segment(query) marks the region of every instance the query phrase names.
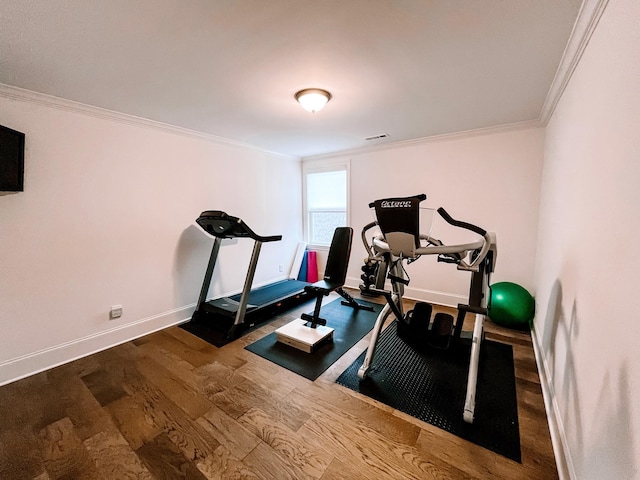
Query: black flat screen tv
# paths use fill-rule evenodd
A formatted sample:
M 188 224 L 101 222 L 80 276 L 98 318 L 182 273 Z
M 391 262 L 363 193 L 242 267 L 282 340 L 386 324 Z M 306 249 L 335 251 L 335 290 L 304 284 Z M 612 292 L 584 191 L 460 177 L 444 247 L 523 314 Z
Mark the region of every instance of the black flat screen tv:
M 25 134 L 0 125 L 0 192 L 22 192 L 24 189 L 24 160 Z

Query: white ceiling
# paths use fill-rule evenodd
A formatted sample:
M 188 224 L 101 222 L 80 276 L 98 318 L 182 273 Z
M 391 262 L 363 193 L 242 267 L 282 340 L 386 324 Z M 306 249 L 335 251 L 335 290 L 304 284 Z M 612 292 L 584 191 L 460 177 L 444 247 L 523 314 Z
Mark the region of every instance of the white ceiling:
M 0 0 L 0 83 L 10 85 L 209 134 L 287 155 L 310 156 L 366 146 L 522 122 L 538 120 L 581 4 L 579 0 Z M 324 110 L 313 115 L 303 110 L 292 97 L 297 90 L 311 87 L 327 88 L 334 96 Z M 366 137 L 386 133 L 387 139 L 366 141 Z

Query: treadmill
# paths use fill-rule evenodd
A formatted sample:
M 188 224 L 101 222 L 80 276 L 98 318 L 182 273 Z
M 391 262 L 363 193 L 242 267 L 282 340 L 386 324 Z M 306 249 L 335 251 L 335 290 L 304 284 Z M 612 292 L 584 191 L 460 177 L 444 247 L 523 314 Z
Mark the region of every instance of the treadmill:
M 268 236 L 260 236 L 248 227 L 240 218 L 229 215 L 222 210 L 203 211 L 196 221 L 201 228 L 215 238 L 196 309 L 192 317 L 192 321 L 207 321 L 211 319 L 215 327 L 225 329 L 227 338 L 235 338 L 243 328 L 252 326 L 282 311 L 309 300 L 309 294 L 303 288 L 311 283 L 292 279 L 281 280 L 252 290 L 252 284 L 262 244 L 266 242 L 278 241 L 282 239 L 282 235 Z M 223 297 L 207 301 L 207 296 L 222 240 L 230 238 L 249 238 L 254 240 L 254 246 L 242 293 L 228 297 Z

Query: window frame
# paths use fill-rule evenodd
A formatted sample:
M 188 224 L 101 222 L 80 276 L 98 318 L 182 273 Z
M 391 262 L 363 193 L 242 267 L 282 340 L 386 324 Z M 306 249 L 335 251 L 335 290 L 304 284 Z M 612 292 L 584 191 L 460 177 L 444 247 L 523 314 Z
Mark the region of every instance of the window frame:
M 346 218 L 346 226 L 349 226 L 351 217 L 350 212 L 350 159 L 324 159 L 322 160 L 309 160 L 303 161 L 302 168 L 302 193 L 303 235 L 304 239 L 308 246 L 316 250 L 328 250 L 331 245 L 324 245 L 312 243 L 311 238 L 310 213 L 308 209 L 307 194 L 307 179 L 309 174 L 325 173 L 329 172 L 346 171 L 346 206 L 345 210 Z

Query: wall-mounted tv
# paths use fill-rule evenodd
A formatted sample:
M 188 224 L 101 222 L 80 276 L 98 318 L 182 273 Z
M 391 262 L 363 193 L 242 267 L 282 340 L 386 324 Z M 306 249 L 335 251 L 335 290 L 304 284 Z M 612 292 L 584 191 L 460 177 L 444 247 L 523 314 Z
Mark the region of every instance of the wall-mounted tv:
M 20 192 L 24 190 L 24 160 L 25 134 L 0 125 L 0 192 Z

